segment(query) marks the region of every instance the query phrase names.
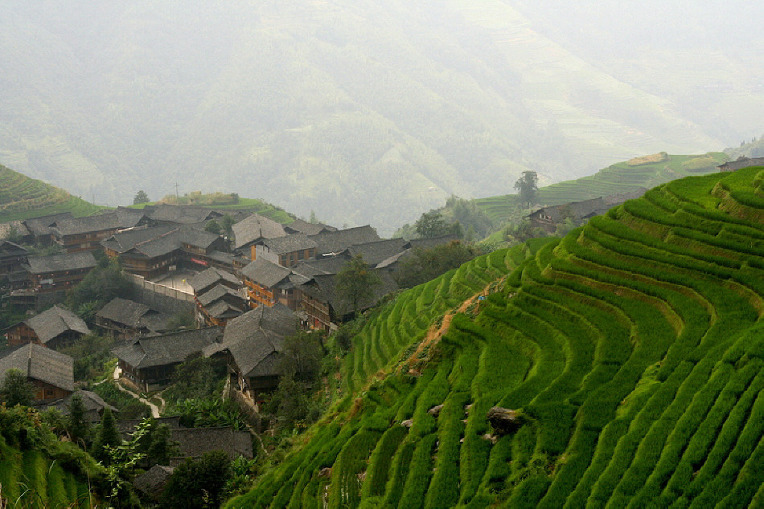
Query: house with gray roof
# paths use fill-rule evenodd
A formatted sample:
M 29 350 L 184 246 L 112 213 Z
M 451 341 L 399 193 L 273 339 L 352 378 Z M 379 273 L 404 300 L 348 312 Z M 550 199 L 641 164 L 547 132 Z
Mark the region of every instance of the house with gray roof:
M 4 379 L 6 373 L 12 369 L 18 370 L 27 377 L 34 387 L 34 398 L 36 402 L 48 402 L 64 398 L 70 395 L 74 390 L 73 358 L 64 354 L 35 343 L 28 343 L 22 346 L 8 347 L 0 351 L 0 380 Z
M 144 212 L 140 210 L 121 207 L 116 210 L 79 218 L 68 218 L 56 220 L 51 226 L 54 241 L 63 247 L 65 251 L 70 253 L 82 251 L 96 250 L 101 248 L 100 242 L 111 235 L 121 230 L 134 228 L 150 224 L 150 220 L 146 216 Z
M 220 217 L 224 214 L 205 207 L 161 204 L 151 207 L 147 207 L 147 211 L 151 219 L 159 224 L 184 225 L 198 225 L 202 227 L 209 221 Z
M 234 250 L 250 257 L 251 260 L 255 258 L 250 252 L 251 248 L 254 244 L 263 240 L 286 236 L 287 234 L 283 225 L 264 216 L 255 213 L 244 219 L 234 224 L 232 227 L 235 239 Z
M 126 271 L 150 279 L 168 273 L 172 267 L 184 266 L 194 269 L 204 269 L 217 263 L 216 254 L 227 249 L 226 241 L 218 235 L 188 226 L 177 226 L 162 225 L 141 231 L 118 233 L 104 240 L 102 244 L 108 256 L 118 258 Z
M 92 424 L 99 423 L 105 409 L 108 408 L 114 413 L 118 413 L 118 409 L 107 403 L 97 394 L 91 391 L 79 389 L 64 398 L 51 403 L 46 404 L 44 408 L 55 408 L 64 415 L 69 415 L 70 410 L 71 400 L 74 395 L 79 395 L 85 409 L 84 420 Z
M 222 284 L 218 284 L 200 295 L 195 295 L 195 300 L 197 307 L 197 323 L 208 326 L 225 326 L 228 321 L 238 316 L 247 311 L 249 307 L 245 298 L 238 288 L 236 290 Z
M 757 157 L 751 158 L 744 156 L 740 156 L 737 160 L 733 161 L 728 161 L 716 167 L 722 172 L 732 172 L 741 169 L 753 166 L 764 166 L 764 157 Z
M 63 213 L 53 214 L 24 220 L 24 224 L 33 237 L 35 243 L 39 245 L 50 245 L 53 241 L 53 235 L 52 226 L 57 222 L 73 218 L 73 215 L 69 212 L 65 212 Z
M 252 436 L 248 430 L 236 430 L 231 427 L 193 428 L 172 428 L 170 440 L 178 444 L 179 455 L 170 459 L 171 466 L 176 466 L 186 459 L 191 458 L 197 459 L 207 452 L 216 451 L 223 451 L 232 460 L 242 456 L 247 459 L 253 459 Z
M 144 390 L 148 391 L 162 387 L 170 382 L 172 374 L 176 366 L 191 356 L 201 354 L 204 349 L 218 342 L 222 336 L 222 329 L 217 326 L 208 328 L 182 331 L 154 336 L 144 336 L 116 348 L 111 351 L 118 359 L 118 363 L 124 376 Z
M 272 307 L 261 306 L 229 321 L 226 326 L 222 341 L 207 347 L 204 352 L 204 356 L 227 355 L 230 371 L 236 375 L 240 390 L 248 392 L 273 389 L 277 386 L 279 374 L 278 367 L 285 338 L 295 334 L 298 328 L 298 317 L 285 306 L 278 304 Z
M 310 235 L 309 238 L 317 243 L 316 256 L 320 257 L 325 256 L 333 256 L 342 252 L 352 246 L 373 242 L 381 240 L 374 229 L 368 225 L 341 230 L 323 232 L 315 235 Z
M 348 248 L 347 252 L 350 258 L 360 255 L 368 265 L 373 267 L 385 260 L 405 250 L 408 242 L 401 238 L 394 238 L 392 239 L 382 240 L 353 245 Z
M 353 314 L 352 304 L 343 298 L 336 288 L 336 274 L 319 274 L 314 276 L 300 287 L 302 297 L 301 308 L 307 316 L 308 326 L 314 329 L 319 329 L 329 331 L 336 329 L 338 324 L 351 318 Z M 398 286 L 390 273 L 383 270 L 374 270 L 380 278 L 380 284 L 375 286 L 371 297 L 359 303 L 359 311 L 373 307 L 386 295 L 397 290 Z
M 85 322 L 74 313 L 57 305 L 35 316 L 9 327 L 5 334 L 9 345 L 22 345 L 28 343 L 37 343 L 53 349 L 57 349 L 71 344 L 82 337 L 91 333 Z
M 163 492 L 174 470 L 174 467 L 159 465 L 155 465 L 142 474 L 135 477 L 132 484 L 134 488 L 150 500 L 154 502 L 159 502 Z
M 261 259 L 265 259 L 285 267 L 290 267 L 301 261 L 315 258 L 317 244 L 306 235 L 302 233 L 296 233 L 281 237 L 261 240 L 253 248 L 254 255 L 253 260 Z
M 259 306 L 272 306 L 279 302 L 291 309 L 295 310 L 299 301 L 295 296 L 295 288 L 289 276 L 293 274 L 290 269 L 263 258 L 259 258 L 242 268 L 241 273 L 251 307 L 255 308 Z
M 145 304 L 117 297 L 108 303 L 96 313 L 95 320 L 96 326 L 115 338 L 123 339 L 134 336 L 143 334 L 164 332 L 168 330 L 168 325 L 172 317 L 151 308 Z
M 93 254 L 87 250 L 82 252 L 59 254 L 47 256 L 28 257 L 28 263 L 24 267 L 27 272 L 30 285 L 36 292 L 50 292 L 67 290 L 80 282 L 97 264 Z
M 28 264 L 28 253 L 27 249 L 13 242 L 6 240 L 0 241 L 0 280 L 9 281 L 24 278 L 26 274 L 24 266 Z
M 220 285 L 226 286 L 231 289 L 236 290 L 242 286 L 242 282 L 232 273 L 214 267 L 210 267 L 189 279 L 188 283 L 192 288 L 197 296 L 206 292 L 215 286 Z
M 296 219 L 295 221 L 283 226 L 287 233 L 303 233 L 307 235 L 315 235 L 326 232 L 333 231 L 337 231 L 337 228 L 320 223 L 313 223 L 307 222 L 301 219 Z

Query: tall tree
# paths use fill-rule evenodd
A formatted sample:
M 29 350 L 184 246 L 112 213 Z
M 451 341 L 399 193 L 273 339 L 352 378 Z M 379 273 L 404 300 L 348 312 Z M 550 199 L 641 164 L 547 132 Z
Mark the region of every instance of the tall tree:
M 336 290 L 341 300 L 349 304 L 353 313 L 357 313 L 361 306 L 372 299 L 375 293 L 375 289 L 381 284 L 381 278 L 366 263 L 360 254 L 351 259 L 336 276 Z
M 420 238 L 433 238 L 446 235 L 452 232 L 452 230 L 450 226 L 443 217 L 440 212 L 436 210 L 433 210 L 429 212 L 423 213 L 421 217 L 416 221 L 415 226 L 416 231 Z
M 97 459 L 105 463 L 112 461 L 107 447 L 113 447 L 121 444 L 122 440 L 119 432 L 116 426 L 116 422 L 110 409 L 107 406 L 104 410 L 101 423 L 98 429 L 98 433 L 92 448 L 92 455 Z
M 78 391 L 72 397 L 69 404 L 69 412 L 67 426 L 70 437 L 73 442 L 85 448 L 89 440 L 90 432 L 90 426 L 85 417 L 86 410 L 81 395 Z
M 134 198 L 133 203 L 135 205 L 144 203 L 148 203 L 150 201 L 148 196 L 146 192 L 142 190 L 139 190 L 136 194 Z
M 531 205 L 537 202 L 538 180 L 537 173 L 534 171 L 524 171 L 519 179 L 515 182 L 514 187 L 518 192 L 520 197 L 521 203 Z
M 225 486 L 232 473 L 231 462 L 224 451 L 211 451 L 203 454 L 201 458 L 197 460 L 188 459 L 176 467 L 163 492 L 161 502 L 161 507 L 190 509 L 197 508 L 202 509 L 219 507 L 223 499 Z
M 6 373 L 0 388 L 0 401 L 4 402 L 7 407 L 11 407 L 16 405 L 29 406 L 33 402 L 34 396 L 34 386 L 28 381 L 26 376 L 20 371 L 16 369 L 9 369 Z

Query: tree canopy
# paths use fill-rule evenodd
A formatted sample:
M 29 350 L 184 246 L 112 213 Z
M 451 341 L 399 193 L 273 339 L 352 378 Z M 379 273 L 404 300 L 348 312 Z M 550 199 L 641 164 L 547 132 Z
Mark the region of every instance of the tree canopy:
M 522 203 L 530 205 L 537 202 L 538 180 L 537 173 L 533 171 L 524 171 L 519 179 L 515 182 L 514 187 L 518 192 Z
M 133 204 L 135 205 L 140 204 L 147 203 L 150 201 L 148 196 L 146 192 L 143 190 L 139 190 L 136 194 L 133 200 Z
M 349 305 L 353 313 L 357 313 L 363 303 L 372 299 L 375 292 L 375 288 L 381 284 L 379 276 L 366 263 L 361 255 L 357 255 L 348 262 L 336 276 L 336 290 L 340 299 Z
M 4 402 L 7 407 L 11 407 L 17 405 L 30 406 L 34 398 L 34 386 L 28 381 L 26 376 L 20 371 L 16 369 L 11 369 L 7 371 L 0 387 L 0 401 Z

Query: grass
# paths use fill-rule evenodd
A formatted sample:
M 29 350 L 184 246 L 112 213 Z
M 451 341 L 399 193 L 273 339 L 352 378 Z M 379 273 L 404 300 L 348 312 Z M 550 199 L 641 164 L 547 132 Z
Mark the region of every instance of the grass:
M 752 196 L 759 169 L 690 178 L 666 184 L 557 240 L 539 240 L 477 259 L 437 279 L 403 293 L 374 314 L 354 341 L 343 368 L 347 398 L 315 428 L 315 437 L 292 450 L 281 463 L 266 472 L 248 496 L 230 501 L 227 507 L 244 507 L 255 499 L 263 508 L 285 505 L 329 506 L 480 507 L 499 505 L 526 507 L 664 507 L 754 507 L 762 498 L 764 447 L 764 227 L 751 217 L 763 210 Z M 464 300 L 485 288 L 492 289 L 487 298 L 464 313 L 456 313 L 441 340 L 428 343 L 427 354 L 412 364 L 412 356 L 430 328 L 437 328 Z M 514 434 L 496 437 L 485 415 L 495 404 L 522 411 L 527 420 Z M 330 498 L 322 498 L 321 489 L 303 490 L 310 482 L 324 482 Z M 332 478 L 320 481 L 319 471 L 332 466 Z M 339 426 L 336 435 L 321 434 L 327 425 Z M 288 478 L 298 469 L 302 480 L 296 484 Z M 437 418 L 428 410 L 443 404 Z

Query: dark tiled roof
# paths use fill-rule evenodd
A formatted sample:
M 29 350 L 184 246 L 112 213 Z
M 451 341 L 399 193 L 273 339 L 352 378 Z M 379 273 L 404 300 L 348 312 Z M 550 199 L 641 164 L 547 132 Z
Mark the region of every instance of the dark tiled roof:
M 262 239 L 282 237 L 286 235 L 283 225 L 259 214 L 254 214 L 241 221 L 233 225 L 232 229 L 235 237 L 235 249 L 239 249 L 247 245 Z
M 65 332 L 70 331 L 74 331 L 84 335 L 90 334 L 91 332 L 84 321 L 72 312 L 56 305 L 49 309 L 25 321 L 28 326 L 33 329 L 41 342 L 45 343 Z
M 112 351 L 118 358 L 135 368 L 142 368 L 167 365 L 182 362 L 190 355 L 201 352 L 207 346 L 217 341 L 223 333 L 219 327 L 211 327 L 207 328 L 177 332 L 162 335 L 140 338 L 127 345 L 116 348 Z
M 204 308 L 211 317 L 218 319 L 226 319 L 235 317 L 241 315 L 247 307 L 246 303 L 243 298 L 241 306 L 235 306 L 224 300 L 219 300 Z
M 60 235 L 75 235 L 85 233 L 136 227 L 145 216 L 143 212 L 139 210 L 127 212 L 129 209 L 120 208 L 119 210 L 78 218 L 63 219 L 56 221 L 52 229 Z
M 447 244 L 453 241 L 458 241 L 459 237 L 452 234 L 442 236 L 430 238 L 417 239 L 413 239 L 409 242 L 409 246 L 413 249 L 430 249 L 438 246 Z
M 354 245 L 362 244 L 381 240 L 374 229 L 370 225 L 364 226 L 330 232 L 326 232 L 311 236 L 309 237 L 317 243 L 317 254 L 324 255 L 333 253 L 337 254 Z
M 179 235 L 181 242 L 192 246 L 207 249 L 220 239 L 219 235 L 196 228 L 188 226 L 181 228 Z
M 276 305 L 272 307 L 261 306 L 238 317 L 231 320 L 227 323 L 222 343 L 223 347 L 229 351 L 240 371 L 246 376 L 267 376 L 276 375 L 275 365 L 269 357 L 273 354 L 278 354 L 282 351 L 284 338 L 295 333 L 297 329 L 297 319 L 293 312 L 284 306 Z
M 218 284 L 208 291 L 198 296 L 197 299 L 200 304 L 205 307 L 218 300 L 227 297 L 239 300 L 243 303 L 245 299 L 237 292 L 226 286 Z
M 764 157 L 760 157 L 750 158 L 744 156 L 740 156 L 737 160 L 733 161 L 729 161 L 722 164 L 716 167 L 724 171 L 735 171 L 752 166 L 764 166 Z
M 392 256 L 405 250 L 406 241 L 400 237 L 394 239 L 384 240 L 355 245 L 348 248 L 348 253 L 353 257 L 361 255 L 366 263 L 371 266 L 375 266 L 379 263 L 391 257 Z
M 86 412 L 93 413 L 100 413 L 103 409 L 108 407 L 113 412 L 118 412 L 118 409 L 108 404 L 97 394 L 91 391 L 83 390 L 79 389 L 65 398 L 48 406 L 56 408 L 65 415 L 69 414 L 69 409 L 72 397 L 76 394 L 80 395 Z
M 300 262 L 291 268 L 294 272 L 309 278 L 319 274 L 335 274 L 341 271 L 343 267 L 347 264 L 351 258 L 345 254 L 341 255 L 313 260 L 304 261 Z
M 160 234 L 150 236 L 146 235 L 146 240 L 134 243 L 128 251 L 145 255 L 146 257 L 151 258 L 162 256 L 182 248 L 183 244 L 187 244 L 192 246 L 201 248 L 205 250 L 221 238 L 218 235 L 188 226 L 183 226 L 164 231 L 161 228 L 155 231 Z M 104 244 L 107 248 L 110 244 Z
M 273 287 L 288 277 L 291 272 L 290 269 L 286 268 L 264 259 L 258 259 L 245 266 L 241 271 L 242 275 L 251 281 L 270 288 Z
M 213 267 L 211 267 L 195 275 L 187 281 L 189 284 L 197 294 L 202 291 L 222 281 L 235 286 L 240 286 L 241 282 L 237 277 L 232 274 Z
M 0 242 L 0 256 L 14 257 L 17 256 L 26 256 L 28 253 L 27 249 L 19 245 L 9 241 L 5 240 Z
M 310 223 L 301 219 L 297 219 L 293 222 L 284 226 L 286 230 L 290 230 L 295 233 L 303 233 L 307 235 L 314 235 L 328 231 L 336 231 L 336 228 L 320 223 Z
M 69 253 L 46 256 L 28 258 L 29 270 L 32 274 L 42 274 L 54 272 L 67 271 L 91 268 L 95 267 L 97 263 L 92 253 L 88 251 L 82 252 Z
M 317 247 L 316 242 L 310 239 L 307 235 L 301 233 L 297 233 L 277 238 L 267 239 L 262 242 L 272 252 L 276 254 L 283 254 L 303 250 L 312 249 Z
M 239 456 L 243 456 L 249 459 L 253 458 L 252 449 L 252 435 L 247 431 L 237 431 L 230 427 L 219 427 L 217 428 L 177 428 L 171 430 L 171 440 L 178 443 L 181 456 L 185 458 L 190 457 L 196 458 L 207 452 L 219 450 L 228 454 L 229 458 L 234 459 Z
M 352 304 L 340 297 L 336 290 L 336 274 L 327 274 L 325 275 L 316 275 L 307 283 L 301 287 L 302 291 L 312 297 L 320 301 L 328 303 L 333 309 L 337 315 L 342 316 L 352 311 Z M 390 274 L 386 271 L 376 271 L 381 280 L 381 284 L 374 286 L 374 295 L 369 299 L 360 303 L 362 309 L 368 308 L 374 305 L 383 297 L 389 293 L 397 290 L 398 286 Z
M 162 225 L 160 226 L 133 230 L 117 233 L 102 241 L 101 243 L 104 247 L 112 250 L 118 253 L 123 253 L 130 250 L 140 243 L 146 242 L 179 228 L 173 225 Z
M 30 378 L 38 380 L 68 391 L 74 391 L 73 358 L 67 355 L 34 343 L 28 343 L 23 346 L 7 349 L 0 353 L 0 380 L 4 378 L 6 372 L 11 369 L 17 369 Z
M 138 490 L 154 500 L 158 500 L 175 468 L 167 466 L 155 465 L 148 470 L 134 479 L 132 485 Z
M 70 212 L 63 213 L 39 217 L 25 220 L 24 223 L 33 235 L 38 236 L 50 235 L 52 233 L 50 228 L 55 222 L 74 218 Z
M 149 217 L 156 221 L 169 222 L 179 224 L 196 224 L 205 222 L 215 217 L 219 217 L 221 215 L 208 208 L 189 206 L 179 206 L 162 204 L 164 205 L 157 205 L 154 209 L 149 212 Z
M 118 297 L 113 299 L 98 312 L 95 316 L 135 329 L 145 328 L 151 331 L 161 331 L 165 330 L 167 323 L 171 318 L 170 316 L 152 309 L 144 304 Z

